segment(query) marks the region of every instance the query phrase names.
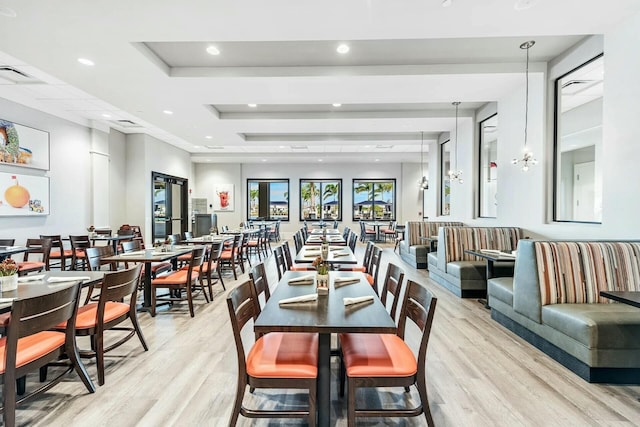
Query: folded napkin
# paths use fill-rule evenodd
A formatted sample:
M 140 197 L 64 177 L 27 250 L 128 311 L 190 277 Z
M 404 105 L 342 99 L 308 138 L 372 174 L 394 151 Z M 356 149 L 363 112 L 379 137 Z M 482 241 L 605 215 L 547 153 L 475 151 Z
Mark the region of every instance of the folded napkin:
M 317 247 L 319 248 L 305 248 L 305 252 L 320 252 L 321 250 L 321 248 Z
M 359 303 L 373 301 L 374 297 L 370 295 L 371 296 L 353 297 L 351 298 L 347 297 L 343 298 L 344 305 L 346 306 Z
M 334 279 L 334 283 L 336 284 L 355 283 L 359 282 L 361 280 L 357 277 L 339 277 Z
M 480 249 L 480 251 L 481 253 L 494 254 L 498 255 L 501 254 L 501 251 L 493 249 Z
M 135 251 L 133 252 L 123 253 L 119 255 L 127 257 L 128 256 L 140 256 L 145 254 L 145 251 Z
M 152 256 L 171 255 L 172 255 L 176 252 L 154 252 L 156 251 L 152 252 Z
M 318 296 L 316 293 L 312 293 L 314 294 L 309 294 L 296 297 L 288 298 L 280 300 L 279 303 L 280 305 L 293 303 L 297 303 L 312 302 L 317 300 Z
M 45 275 L 40 274 L 42 275 L 31 275 L 20 277 L 18 279 L 18 283 L 22 283 L 26 282 L 42 280 L 45 276 Z
M 334 257 L 339 257 L 347 256 L 351 255 L 347 252 L 338 252 L 333 254 Z
M 514 254 L 504 253 L 500 253 L 498 257 L 500 259 L 515 259 L 516 257 L 516 255 Z
M 290 279 L 288 283 L 291 284 L 310 284 L 314 282 L 314 276 L 312 275 L 304 275 L 306 276 L 295 277 L 297 278 Z
M 46 282 L 53 283 L 59 283 L 75 281 L 81 281 L 88 280 L 92 279 L 88 276 L 69 276 L 65 277 L 49 277 Z

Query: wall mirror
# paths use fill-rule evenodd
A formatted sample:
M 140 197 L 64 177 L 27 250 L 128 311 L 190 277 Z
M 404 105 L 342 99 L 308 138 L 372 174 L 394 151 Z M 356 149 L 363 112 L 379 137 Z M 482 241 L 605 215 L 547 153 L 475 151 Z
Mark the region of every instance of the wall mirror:
M 289 221 L 289 179 L 247 179 L 247 220 L 278 220 Z
M 587 222 L 602 222 L 602 143 L 604 56 L 600 55 L 556 80 L 555 89 L 555 103 L 554 186 L 554 221 Z
M 497 198 L 498 166 L 497 160 L 498 128 L 498 116 L 496 114 L 480 122 L 479 127 L 480 142 L 479 165 L 479 170 L 480 174 L 479 181 L 479 217 L 497 217 Z
M 342 179 L 300 179 L 300 220 L 317 220 L 321 219 L 338 220 L 342 220 Z
M 450 202 L 451 182 L 449 172 L 451 169 L 451 144 L 450 140 L 440 144 L 440 158 L 441 162 L 440 175 L 441 191 L 440 210 L 439 214 L 442 216 L 446 216 L 450 215 Z

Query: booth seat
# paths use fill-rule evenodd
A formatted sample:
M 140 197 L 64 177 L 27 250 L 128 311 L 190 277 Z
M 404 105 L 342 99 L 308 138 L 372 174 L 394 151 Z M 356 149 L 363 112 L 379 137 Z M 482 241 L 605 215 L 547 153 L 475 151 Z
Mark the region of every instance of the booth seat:
M 486 260 L 466 253 L 465 250 L 492 249 L 508 252 L 515 250 L 523 235 L 522 229 L 515 227 L 441 227 L 438 234 L 438 252 L 428 254 L 429 272 L 430 278 L 458 296 L 464 298 L 486 296 L 487 285 L 486 270 Z M 513 262 L 504 263 L 496 262 L 493 267 L 497 276 L 513 276 Z
M 428 268 L 427 255 L 430 251 L 430 247 L 428 243 L 420 240 L 420 237 L 424 237 L 437 236 L 440 227 L 449 226 L 463 226 L 462 222 L 438 222 L 416 221 L 408 221 L 405 223 L 404 238 L 399 245 L 399 254 L 403 260 L 415 268 L 420 269 Z
M 492 318 L 520 336 L 587 381 L 598 383 L 640 383 L 640 309 L 600 297 L 600 290 L 640 291 L 640 242 L 620 241 L 535 241 L 521 240 L 518 246 L 514 277 L 489 279 L 488 295 Z

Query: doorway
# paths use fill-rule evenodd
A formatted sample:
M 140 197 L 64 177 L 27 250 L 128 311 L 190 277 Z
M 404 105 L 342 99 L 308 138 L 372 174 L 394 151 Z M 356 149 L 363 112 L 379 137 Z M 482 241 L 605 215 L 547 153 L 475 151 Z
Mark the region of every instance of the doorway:
M 171 234 L 179 234 L 182 236 L 188 229 L 188 214 L 187 210 L 188 190 L 188 179 L 176 177 L 156 172 L 152 172 L 152 204 L 153 220 L 152 225 L 153 241 L 164 240 Z

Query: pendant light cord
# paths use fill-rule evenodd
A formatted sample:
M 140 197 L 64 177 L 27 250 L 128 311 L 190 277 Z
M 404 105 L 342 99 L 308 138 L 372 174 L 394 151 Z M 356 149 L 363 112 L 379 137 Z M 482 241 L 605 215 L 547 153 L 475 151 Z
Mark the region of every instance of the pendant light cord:
M 457 147 L 458 141 L 458 114 L 459 102 L 456 102 L 455 105 L 456 109 L 455 116 L 455 165 L 454 171 L 455 170 L 457 174 L 458 169 L 457 167 L 458 157 L 458 151 Z
M 526 69 L 525 78 L 526 82 L 525 89 L 525 115 L 524 138 L 524 142 L 525 150 L 526 152 L 527 140 L 528 118 L 528 108 L 529 86 L 529 52 L 530 46 L 526 48 Z
M 423 177 L 425 176 L 424 173 L 424 164 L 423 157 L 424 151 L 423 153 L 424 135 L 424 131 L 421 131 L 421 173 Z

